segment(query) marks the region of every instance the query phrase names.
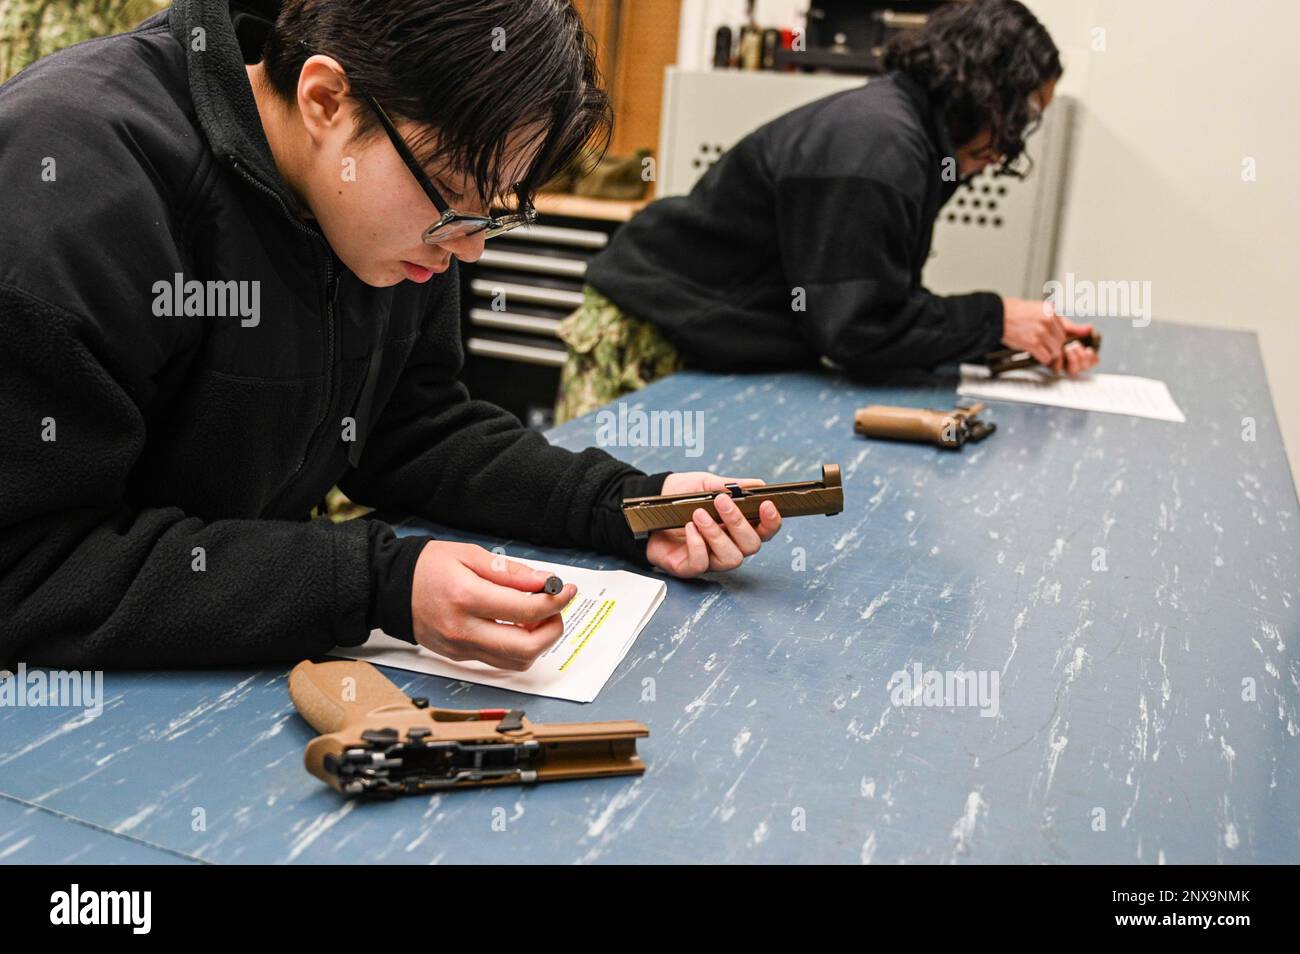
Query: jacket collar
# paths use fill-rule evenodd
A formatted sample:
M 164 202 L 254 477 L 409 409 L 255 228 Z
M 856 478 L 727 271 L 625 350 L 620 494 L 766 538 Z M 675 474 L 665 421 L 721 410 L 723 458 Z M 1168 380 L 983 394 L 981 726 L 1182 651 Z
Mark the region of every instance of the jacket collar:
M 301 217 L 306 210 L 280 176 L 262 125 L 245 68 L 244 59 L 232 20 L 230 0 L 174 0 L 170 13 L 170 26 L 173 34 L 184 50 L 193 104 L 201 127 L 213 151 L 219 159 L 240 168 L 277 196 L 291 216 Z
M 913 104 L 922 121 L 928 135 L 940 157 L 956 157 L 956 150 L 952 142 L 947 120 L 941 107 L 933 101 L 926 90 L 910 76 L 904 72 L 895 71 L 889 75 Z

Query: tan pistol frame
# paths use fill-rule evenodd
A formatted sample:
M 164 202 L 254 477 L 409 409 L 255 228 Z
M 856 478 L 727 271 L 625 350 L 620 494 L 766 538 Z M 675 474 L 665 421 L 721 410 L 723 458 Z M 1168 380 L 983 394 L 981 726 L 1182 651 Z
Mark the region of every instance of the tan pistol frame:
M 764 501 L 772 500 L 782 518 L 807 515 L 834 515 L 843 511 L 843 493 L 840 468 L 837 464 L 825 464 L 822 468 L 822 480 L 795 482 L 741 488 L 738 484 L 726 484 L 726 491 L 750 524 L 759 524 L 759 508 Z M 695 509 L 703 509 L 714 521 L 721 520 L 713 502 L 719 491 L 630 498 L 622 501 L 623 513 L 636 538 L 640 539 L 655 531 L 682 527 L 691 521 Z
M 856 410 L 854 418 L 854 429 L 856 433 L 870 437 L 930 443 L 943 448 L 957 449 L 969 442 L 979 441 L 996 430 L 996 424 L 979 420 L 976 416 L 985 408 L 981 402 L 969 407 L 945 411 L 921 408 L 874 405 Z
M 633 721 L 543 724 L 529 721 L 520 710 L 458 710 L 430 707 L 425 699 L 411 699 L 370 664 L 358 661 L 301 662 L 290 672 L 289 694 L 300 715 L 322 735 L 309 742 L 305 755 L 306 770 L 343 794 L 388 797 L 481 786 L 642 774 L 646 767 L 636 752 L 636 740 L 650 735 L 645 724 Z

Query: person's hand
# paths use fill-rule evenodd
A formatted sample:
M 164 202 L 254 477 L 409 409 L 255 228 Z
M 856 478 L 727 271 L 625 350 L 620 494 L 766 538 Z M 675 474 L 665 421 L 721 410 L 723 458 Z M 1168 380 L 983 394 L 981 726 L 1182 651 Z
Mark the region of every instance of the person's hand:
M 719 476 L 705 472 L 671 473 L 665 480 L 660 493 L 664 495 L 700 492 L 718 492 L 714 502 L 722 523 L 714 521 L 703 508 L 695 510 L 691 521 L 680 528 L 657 531 L 650 534 L 647 544 L 647 559 L 654 565 L 677 577 L 690 578 L 711 570 L 729 570 L 739 566 L 745 558 L 757 552 L 763 543 L 771 539 L 781 527 L 781 517 L 774 504 L 769 501 L 763 503 L 759 510 L 760 523 L 756 526 L 750 524 L 724 490 L 725 484 L 736 483 L 743 487 L 761 486 L 765 481 L 754 479 L 739 479 Z
M 540 592 L 550 573 L 518 563 L 474 545 L 432 540 L 424 546 L 417 560 L 412 589 L 412 622 L 416 641 L 429 650 L 456 661 L 475 659 L 505 670 L 524 671 L 562 636 L 563 622 L 559 612 L 575 597 L 577 588 L 567 583 L 557 595 Z
M 1092 325 L 1080 325 L 1057 315 L 1051 303 L 1008 298 L 1003 300 L 1004 312 L 1003 344 L 1015 350 L 1027 352 L 1043 365 L 1055 371 L 1077 375 L 1096 365 L 1099 360 L 1095 350 L 1067 339 L 1092 334 Z
M 1088 347 L 1073 339 L 1092 335 L 1094 331 L 1092 324 L 1077 324 L 1064 317 L 1057 317 L 1067 336 L 1067 341 L 1063 349 L 1063 367 L 1056 370 L 1062 370 L 1070 376 L 1076 376 L 1098 365 L 1099 357 L 1095 349 Z

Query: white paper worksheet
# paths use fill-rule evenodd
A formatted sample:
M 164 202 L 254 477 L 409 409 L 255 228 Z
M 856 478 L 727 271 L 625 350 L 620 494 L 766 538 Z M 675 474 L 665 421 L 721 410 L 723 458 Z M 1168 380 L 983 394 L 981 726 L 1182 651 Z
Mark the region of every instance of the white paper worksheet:
M 593 701 L 665 597 L 666 585 L 663 581 L 622 570 L 604 571 L 549 563 L 537 560 L 510 558 L 533 567 L 549 570 L 567 583 L 575 583 L 579 592 L 563 611 L 564 629 L 562 637 L 525 672 L 519 673 L 500 670 L 478 661 L 456 662 L 374 629 L 366 643 L 358 647 L 336 647 L 331 654 L 382 665 L 527 693 L 582 702 Z
M 1163 381 L 1142 377 L 1091 372 L 1078 378 L 1070 378 L 1035 369 L 1014 370 L 992 379 L 984 366 L 962 364 L 958 394 L 985 400 L 1023 402 L 1141 417 L 1185 424 L 1185 418 Z

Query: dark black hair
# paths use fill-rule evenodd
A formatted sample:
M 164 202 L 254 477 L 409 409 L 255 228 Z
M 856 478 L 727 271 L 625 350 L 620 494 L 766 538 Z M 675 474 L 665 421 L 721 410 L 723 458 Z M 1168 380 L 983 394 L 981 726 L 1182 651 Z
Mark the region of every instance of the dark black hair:
M 1011 167 L 1024 151 L 1024 140 L 1031 123 L 1029 95 L 1063 73 L 1058 50 L 1047 30 L 1022 3 L 1011 0 L 973 0 L 947 5 L 932 14 L 924 28 L 902 32 L 885 48 L 884 67 L 906 73 L 922 86 L 945 114 L 955 147 L 967 145 L 986 129 L 991 133 L 990 147 L 1005 158 L 998 173 L 1020 176 L 1024 172 Z
M 447 163 L 469 178 L 484 205 L 517 187 L 529 199 L 555 173 L 568 164 L 602 153 L 608 145 L 612 118 L 608 95 L 601 87 L 592 40 L 571 0 L 283 0 L 262 59 L 270 84 L 284 99 L 293 102 L 303 62 L 312 54 L 330 55 L 343 66 L 353 92 L 372 95 L 395 120 L 410 120 L 424 131 L 410 146 L 422 164 Z M 519 183 L 503 182 L 507 141 L 522 131 L 528 133 L 522 148 L 537 148 L 536 157 Z M 383 133 L 372 111 L 359 103 L 357 137 L 364 139 Z

